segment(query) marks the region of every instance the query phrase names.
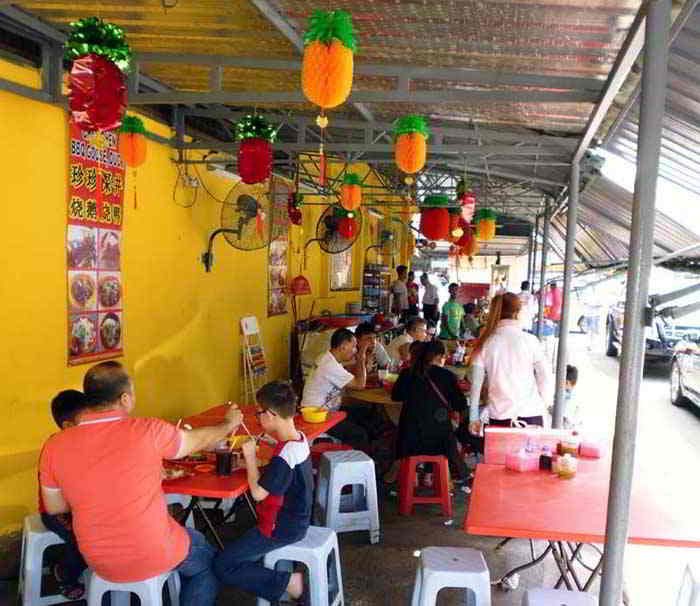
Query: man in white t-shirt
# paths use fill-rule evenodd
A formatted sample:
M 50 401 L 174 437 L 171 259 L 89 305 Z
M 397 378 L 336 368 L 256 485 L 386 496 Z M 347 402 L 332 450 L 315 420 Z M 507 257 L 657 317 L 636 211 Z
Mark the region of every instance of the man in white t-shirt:
M 406 326 L 406 332 L 393 339 L 387 347 L 387 351 L 393 362 L 398 364 L 409 359 L 408 345 L 414 341 L 424 341 L 428 340 L 427 327 L 426 321 L 422 318 L 418 318 L 414 317 L 409 320 Z
M 520 319 L 524 329 L 529 332 L 532 330 L 532 325 L 537 306 L 537 302 L 534 296 L 530 291 L 530 281 L 523 281 L 521 284 L 521 291 L 518 295 L 521 307 L 520 306 L 519 319 Z
M 330 350 L 323 354 L 317 359 L 315 368 L 305 382 L 301 406 L 320 407 L 333 411 L 341 409 L 344 388 L 364 389 L 366 382 L 366 352 L 369 344 L 363 341 L 358 348 L 356 338 L 350 330 L 343 328 L 335 331 L 331 337 Z M 347 417 L 328 431 L 329 434 L 354 448 L 367 451 L 369 448 L 370 436 L 365 425 L 362 410 L 357 407 L 342 408 L 347 413 Z M 342 364 L 357 360 L 353 373 L 349 372 Z
M 429 273 L 423 273 L 420 280 L 424 288 L 424 294 L 422 300 L 423 317 L 430 326 L 435 326 L 439 319 L 439 299 L 438 290 L 436 286 L 430 282 Z
M 406 265 L 399 265 L 396 269 L 398 279 L 393 282 L 391 286 L 391 292 L 392 298 L 391 311 L 404 317 L 409 309 L 408 296 L 408 289 L 407 284 L 408 270 Z

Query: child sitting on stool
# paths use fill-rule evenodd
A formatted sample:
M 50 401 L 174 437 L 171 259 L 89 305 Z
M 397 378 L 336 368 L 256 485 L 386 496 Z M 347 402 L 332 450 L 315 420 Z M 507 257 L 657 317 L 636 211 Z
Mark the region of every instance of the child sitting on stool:
M 255 441 L 251 439 L 243 444 L 242 450 L 245 461 L 250 492 L 257 505 L 258 525 L 227 546 L 214 560 L 214 571 L 221 582 L 238 587 L 272 603 L 277 603 L 285 592 L 296 601 L 303 593 L 303 574 L 265 568 L 261 561 L 264 555 L 282 546 L 299 541 L 305 537 L 311 518 L 313 487 L 312 470 L 309 445 L 304 434 L 296 430 L 294 422 L 297 397 L 289 384 L 276 381 L 265 385 L 255 394 L 259 408 L 256 414 L 265 432 L 278 440 L 271 459 L 262 476 L 257 466 Z

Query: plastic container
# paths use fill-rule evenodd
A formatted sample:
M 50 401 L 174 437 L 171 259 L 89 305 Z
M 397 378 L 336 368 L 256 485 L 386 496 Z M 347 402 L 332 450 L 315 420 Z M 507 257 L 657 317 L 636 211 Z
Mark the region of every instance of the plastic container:
M 600 444 L 590 441 L 582 441 L 579 446 L 579 456 L 581 457 L 598 459 L 603 456 L 603 450 Z
M 309 423 L 321 423 L 325 421 L 327 417 L 328 410 L 323 408 L 317 407 L 302 407 L 301 410 L 302 416 L 304 420 Z
M 580 441 L 578 437 L 574 435 L 570 437 L 561 440 L 558 447 L 558 452 L 560 455 L 564 455 L 568 454 L 575 457 L 579 454 L 579 447 Z
M 575 457 L 568 453 L 567 453 L 559 457 L 557 464 L 557 472 L 560 478 L 565 479 L 570 479 L 576 476 L 578 461 Z
M 522 472 L 536 471 L 539 467 L 539 455 L 533 456 L 523 449 L 506 454 L 505 462 L 506 468 L 513 471 Z

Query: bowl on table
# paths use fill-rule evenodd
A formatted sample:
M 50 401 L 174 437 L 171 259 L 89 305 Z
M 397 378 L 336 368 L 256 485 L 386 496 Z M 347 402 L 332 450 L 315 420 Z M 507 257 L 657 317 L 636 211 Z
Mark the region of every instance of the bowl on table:
M 320 407 L 302 407 L 301 410 L 302 416 L 304 420 L 309 423 L 321 423 L 325 421 L 327 417 L 328 410 Z

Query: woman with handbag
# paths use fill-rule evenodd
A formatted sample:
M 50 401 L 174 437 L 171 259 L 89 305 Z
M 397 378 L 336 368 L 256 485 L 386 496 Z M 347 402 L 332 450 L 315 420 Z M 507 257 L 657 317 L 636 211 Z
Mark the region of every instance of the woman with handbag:
M 488 402 L 489 424 L 494 426 L 529 425 L 543 426 L 543 413 L 552 400 L 552 378 L 542 347 L 537 337 L 523 331 L 518 317 L 520 310 L 520 299 L 513 293 L 494 296 L 490 306 L 488 318 L 470 355 L 471 375 L 471 400 L 469 420 L 469 430 L 474 436 L 481 432 L 478 405 L 484 377 L 488 377 Z
M 392 400 L 403 402 L 399 423 L 397 442 L 397 459 L 420 455 L 441 455 L 447 457 L 453 477 L 460 482 L 465 482 L 468 478 L 468 471 L 464 462 L 458 454 L 457 443 L 451 419 L 452 412 L 464 412 L 467 403 L 465 396 L 459 388 L 457 377 L 450 371 L 444 368 L 446 353 L 444 344 L 438 340 L 423 343 L 412 367 L 402 371 L 392 390 Z

